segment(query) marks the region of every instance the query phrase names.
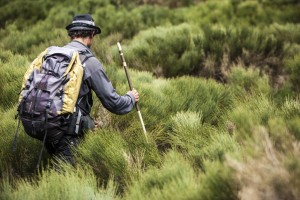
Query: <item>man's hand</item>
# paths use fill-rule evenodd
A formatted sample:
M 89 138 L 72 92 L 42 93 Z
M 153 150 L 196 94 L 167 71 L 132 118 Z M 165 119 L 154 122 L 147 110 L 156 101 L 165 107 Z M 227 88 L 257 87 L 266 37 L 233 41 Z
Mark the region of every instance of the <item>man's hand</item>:
M 132 91 L 130 91 L 128 92 L 132 93 L 135 99 L 135 102 L 138 102 L 139 100 L 139 93 L 137 92 L 138 91 L 133 88 Z

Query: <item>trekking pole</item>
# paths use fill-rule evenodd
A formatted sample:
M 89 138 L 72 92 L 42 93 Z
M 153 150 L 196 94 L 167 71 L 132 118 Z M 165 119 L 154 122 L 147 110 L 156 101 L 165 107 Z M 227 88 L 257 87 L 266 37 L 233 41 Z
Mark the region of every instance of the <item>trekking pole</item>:
M 124 53 L 123 55 L 121 44 L 118 42 L 117 44 L 120 56 L 122 60 L 124 71 L 125 69 L 125 72 L 128 82 L 130 89 L 131 90 L 133 90 L 133 88 L 130 78 L 128 71 L 127 64 L 124 57 Z M 141 113 L 140 108 L 138 102 L 136 102 L 135 107 L 136 105 L 136 109 L 138 113 L 140 121 L 142 125 L 143 130 L 147 143 L 148 141 L 147 134 L 144 123 Z

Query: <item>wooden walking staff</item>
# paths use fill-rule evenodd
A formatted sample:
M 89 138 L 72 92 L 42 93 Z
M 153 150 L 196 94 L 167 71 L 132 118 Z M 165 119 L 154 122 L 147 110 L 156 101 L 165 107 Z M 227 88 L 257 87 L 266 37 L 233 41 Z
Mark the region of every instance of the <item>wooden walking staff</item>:
M 124 57 L 124 53 L 123 55 L 121 44 L 118 42 L 117 44 L 120 56 L 122 60 L 123 65 L 125 72 L 128 82 L 130 89 L 131 91 L 133 88 L 130 78 L 128 71 L 126 62 Z M 135 104 L 137 112 L 138 112 L 139 118 L 141 122 L 144 133 L 146 140 L 147 141 L 148 141 L 147 136 L 147 134 L 144 123 L 140 110 L 140 108 L 138 102 L 135 103 L 137 104 Z

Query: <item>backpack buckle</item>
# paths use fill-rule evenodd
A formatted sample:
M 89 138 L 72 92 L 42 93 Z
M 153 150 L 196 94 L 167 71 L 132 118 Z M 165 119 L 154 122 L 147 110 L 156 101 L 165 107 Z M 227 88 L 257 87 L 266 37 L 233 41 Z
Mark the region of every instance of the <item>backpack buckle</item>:
M 51 100 L 48 100 L 46 107 L 46 111 L 50 111 L 49 110 L 51 106 Z

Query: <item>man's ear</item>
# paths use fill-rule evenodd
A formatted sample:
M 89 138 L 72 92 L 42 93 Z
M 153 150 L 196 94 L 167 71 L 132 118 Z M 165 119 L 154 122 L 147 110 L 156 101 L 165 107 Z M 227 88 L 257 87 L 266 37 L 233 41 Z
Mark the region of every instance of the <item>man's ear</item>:
M 91 35 L 90 36 L 91 40 L 95 35 L 95 31 L 92 31 Z

